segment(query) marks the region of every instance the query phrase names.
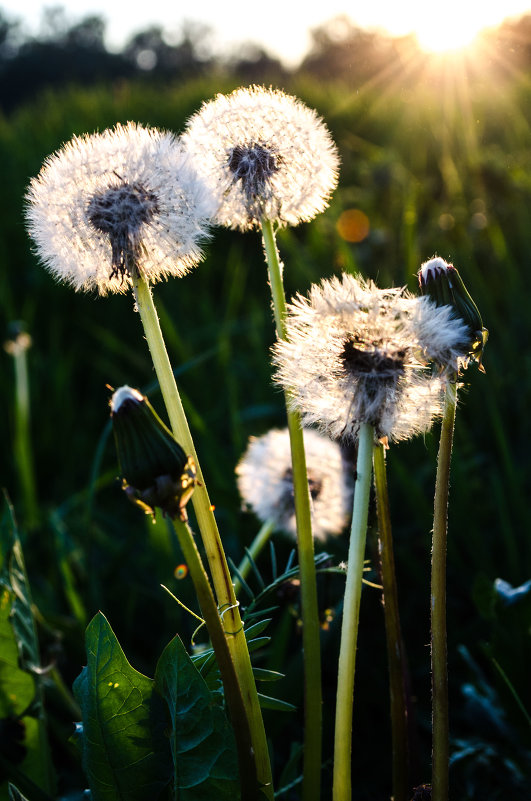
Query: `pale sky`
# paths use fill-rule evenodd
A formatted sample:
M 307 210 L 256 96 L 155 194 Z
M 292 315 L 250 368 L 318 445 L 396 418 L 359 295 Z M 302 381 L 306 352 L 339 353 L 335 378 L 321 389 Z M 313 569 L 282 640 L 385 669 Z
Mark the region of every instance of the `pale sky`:
M 127 4 L 118 0 L 69 0 L 44 3 L 40 0 L 0 0 L 0 7 L 14 17 L 22 17 L 31 33 L 37 31 L 43 5 L 63 5 L 70 20 L 75 21 L 90 13 L 103 15 L 107 22 L 107 40 L 109 45 L 119 47 L 132 34 L 154 24 L 161 24 L 170 33 L 178 33 L 184 20 L 206 23 L 214 29 L 213 43 L 219 52 L 245 41 L 253 41 L 262 45 L 271 53 L 294 65 L 306 53 L 310 41 L 309 30 L 339 14 L 347 14 L 354 23 L 363 27 L 383 29 L 397 35 L 416 31 L 424 41 L 436 45 L 454 44 L 454 39 L 470 39 L 480 29 L 498 24 L 505 18 L 531 12 L 531 0 L 447 0 L 435 3 L 431 0 L 368 0 L 364 3 L 332 0 L 317 3 L 310 0 L 267 0 L 261 3 L 251 0 L 195 0 L 191 4 L 165 0 L 150 0 L 141 4 L 130 0 Z

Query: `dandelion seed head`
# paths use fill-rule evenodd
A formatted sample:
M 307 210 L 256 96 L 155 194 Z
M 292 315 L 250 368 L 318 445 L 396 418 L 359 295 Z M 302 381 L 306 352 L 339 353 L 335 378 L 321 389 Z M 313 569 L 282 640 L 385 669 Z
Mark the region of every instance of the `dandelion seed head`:
M 216 223 L 243 230 L 258 226 L 263 217 L 284 225 L 294 225 L 311 219 L 326 208 L 331 194 L 337 183 L 339 161 L 336 147 L 325 124 L 314 111 L 295 98 L 280 91 L 255 86 L 239 89 L 229 95 L 220 95 L 205 104 L 190 120 L 182 139 L 206 178 L 217 201 Z
M 202 259 L 201 245 L 208 235 L 206 226 L 214 210 L 212 197 L 194 169 L 181 144 L 172 134 L 129 123 L 97 134 L 76 137 L 47 159 L 39 175 L 31 181 L 27 194 L 26 219 L 38 255 L 54 277 L 80 290 L 96 290 L 101 294 L 126 291 L 131 284 L 131 272 L 134 267 L 151 283 L 170 276 L 182 276 Z
M 251 509 L 263 523 L 273 520 L 277 529 L 296 537 L 296 525 L 289 431 L 275 429 L 262 436 L 250 438 L 248 447 L 236 469 L 238 487 L 245 506 Z M 352 507 L 352 481 L 349 471 L 345 470 L 339 446 L 328 438 L 309 428 L 303 431 L 305 448 L 312 519 L 312 530 L 315 538 L 323 542 L 328 536 L 337 536 L 345 529 Z
M 307 298 L 298 296 L 290 306 L 287 322 L 287 339 L 277 343 L 274 349 L 274 360 L 277 370 L 276 379 L 289 393 L 291 405 L 300 412 L 305 425 L 316 425 L 334 439 L 356 440 L 361 422 L 374 426 L 376 437 L 398 441 L 427 430 L 434 419 L 441 414 L 442 381 L 429 372 L 415 328 L 415 310 L 419 300 L 403 288 L 379 289 L 371 282 L 345 274 L 313 286 Z

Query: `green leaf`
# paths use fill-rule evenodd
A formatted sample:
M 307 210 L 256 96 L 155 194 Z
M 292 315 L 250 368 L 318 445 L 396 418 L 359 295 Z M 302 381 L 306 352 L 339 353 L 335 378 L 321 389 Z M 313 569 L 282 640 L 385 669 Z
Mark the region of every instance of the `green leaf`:
M 82 709 L 83 727 L 82 741 L 83 759 L 93 801 L 155 801 L 171 778 L 171 758 L 168 740 L 163 733 L 167 718 L 162 699 L 153 691 L 154 681 L 131 668 L 117 639 L 103 614 L 97 613 L 86 630 L 87 665 L 74 683 L 74 694 Z
M 31 675 L 19 667 L 19 653 L 17 643 L 10 620 L 12 606 L 15 595 L 4 586 L 0 589 L 0 718 L 15 717 L 20 717 L 33 701 L 35 694 L 35 681 Z
M 285 677 L 285 674 L 275 671 L 263 668 L 253 667 L 253 674 L 256 680 L 270 682 L 279 680 Z
M 260 705 L 263 709 L 269 709 L 279 711 L 291 712 L 296 710 L 296 706 L 288 702 L 258 693 L 258 697 Z
M 223 710 L 217 705 L 205 682 L 188 655 L 180 639 L 176 636 L 163 651 L 157 666 L 155 676 L 156 688 L 168 704 L 171 720 L 171 744 L 174 763 L 174 777 L 173 800 L 178 801 L 235 801 L 240 797 L 239 789 L 236 747 L 232 730 Z

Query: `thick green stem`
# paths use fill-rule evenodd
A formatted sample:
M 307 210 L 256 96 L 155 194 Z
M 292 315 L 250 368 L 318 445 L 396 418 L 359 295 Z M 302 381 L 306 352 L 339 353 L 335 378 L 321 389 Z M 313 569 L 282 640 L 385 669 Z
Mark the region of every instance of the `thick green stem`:
M 349 549 L 341 635 L 336 706 L 333 781 L 333 801 L 351 801 L 351 766 L 353 702 L 357 641 L 368 515 L 368 509 L 371 483 L 374 430 L 372 426 L 362 422 L 359 434 L 353 512 Z
M 431 647 L 432 695 L 432 801 L 447 801 L 449 786 L 449 737 L 446 615 L 446 563 L 447 541 L 447 519 L 450 467 L 456 409 L 457 393 L 456 383 L 448 383 L 446 392 L 445 407 L 442 423 L 436 475 L 432 548 L 431 597 Z
M 375 489 L 378 519 L 379 539 L 379 552 L 383 590 L 383 600 L 389 676 L 390 706 L 392 737 L 392 798 L 396 801 L 408 801 L 408 737 L 407 706 L 405 685 L 406 665 L 400 624 L 397 589 L 385 461 L 385 446 L 380 443 L 374 446 L 373 456 Z
M 256 536 L 253 540 L 248 550 L 248 554 L 243 558 L 238 568 L 238 574 L 244 581 L 251 570 L 251 559 L 255 560 L 269 540 L 272 533 L 275 527 L 275 521 L 271 520 L 267 520 L 262 526 Z M 235 595 L 238 596 L 241 585 L 240 579 L 237 575 L 233 583 Z
M 250 727 L 252 745 L 255 751 L 258 777 L 265 798 L 273 800 L 272 774 L 263 720 L 244 631 L 227 562 L 203 476 L 168 356 L 150 289 L 143 277 L 134 272 L 133 285 L 136 302 L 142 321 L 146 338 L 164 400 L 173 433 L 188 455 L 192 455 L 195 461 L 199 483 L 192 497 L 192 501 L 210 570 L 218 605 L 221 611 L 224 630 L 238 677 Z
M 303 642 L 305 709 L 304 750 L 302 801 L 317 801 L 320 797 L 322 746 L 322 701 L 320 639 L 314 547 L 311 525 L 311 511 L 302 428 L 299 414 L 289 409 L 289 397 L 286 398 L 288 426 L 290 435 L 299 565 L 300 570 L 303 629 Z M 282 277 L 282 266 L 280 262 L 271 220 L 262 219 L 262 232 L 269 274 L 276 328 L 279 339 L 286 338 L 286 303 Z
M 188 524 L 177 518 L 173 521 L 183 554 L 189 569 L 203 617 L 207 628 L 223 682 L 226 701 L 234 731 L 238 751 L 241 795 L 242 801 L 254 801 L 258 797 L 259 789 L 254 751 L 251 745 L 251 735 L 245 707 L 238 679 L 214 596 L 191 530 Z

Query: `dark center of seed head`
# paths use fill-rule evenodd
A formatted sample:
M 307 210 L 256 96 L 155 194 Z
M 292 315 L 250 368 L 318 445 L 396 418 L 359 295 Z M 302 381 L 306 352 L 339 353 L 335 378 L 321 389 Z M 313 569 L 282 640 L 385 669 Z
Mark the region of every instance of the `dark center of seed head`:
M 141 234 L 142 225 L 149 222 L 159 210 L 157 196 L 152 192 L 145 189 L 141 184 L 123 182 L 94 195 L 88 204 L 87 215 L 90 222 L 97 230 L 109 236 L 112 253 L 112 271 L 110 277 L 123 277 L 130 274 L 140 254 Z
M 340 358 L 346 371 L 356 376 L 371 376 L 384 378 L 391 378 L 403 372 L 406 353 L 403 349 L 392 350 L 384 346 L 382 342 L 372 341 L 366 341 L 355 335 L 346 338 Z
M 281 157 L 269 147 L 259 143 L 254 143 L 247 145 L 236 145 L 229 154 L 228 165 L 234 177 L 234 181 L 241 181 L 243 190 L 249 199 L 263 195 L 268 182 L 275 172 L 280 169 Z

